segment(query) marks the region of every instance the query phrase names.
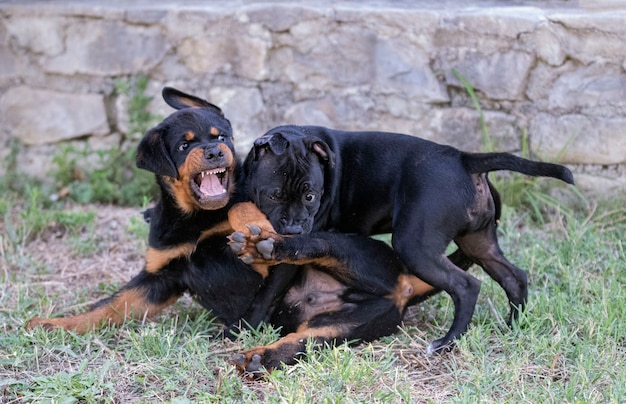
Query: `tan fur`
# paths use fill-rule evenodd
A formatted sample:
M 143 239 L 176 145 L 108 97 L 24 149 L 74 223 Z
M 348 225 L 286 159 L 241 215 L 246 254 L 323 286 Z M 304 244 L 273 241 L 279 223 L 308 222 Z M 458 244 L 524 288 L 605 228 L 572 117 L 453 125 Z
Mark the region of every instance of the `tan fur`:
M 180 245 L 162 250 L 149 247 L 146 253 L 145 259 L 146 263 L 146 272 L 155 273 L 159 271 L 169 262 L 174 259 L 184 257 L 189 257 L 193 252 L 195 248 L 195 243 L 184 243 Z
M 243 202 L 235 205 L 228 211 L 228 219 L 231 226 L 236 231 L 247 233 L 248 231 L 247 225 L 253 224 L 258 226 L 265 231 L 275 233 L 275 230 L 265 215 L 258 208 L 253 202 Z
M 26 325 L 26 329 L 31 329 L 38 326 L 46 328 L 61 328 L 81 334 L 91 331 L 103 323 L 115 324 L 119 324 L 130 318 L 137 320 L 151 317 L 159 313 L 166 307 L 174 303 L 178 298 L 178 296 L 173 297 L 168 301 L 159 305 L 148 303 L 145 296 L 136 290 L 120 291 L 108 304 L 107 304 L 85 313 L 69 317 L 48 319 L 36 317 L 31 319 Z
M 402 274 L 398 276 L 398 282 L 393 292 L 385 297 L 395 302 L 396 307 L 402 312 L 410 300 L 415 297 L 420 296 L 433 291 L 434 289 L 431 285 L 412 275 Z
M 273 351 L 280 352 L 283 357 L 290 363 L 290 359 L 295 360 L 296 356 L 303 351 L 304 345 L 309 338 L 320 340 L 331 340 L 340 337 L 348 332 L 349 326 L 338 324 L 331 326 L 327 326 L 316 328 L 309 328 L 307 323 L 303 323 L 296 332 L 289 334 L 275 342 L 269 345 L 256 347 L 242 352 L 246 359 L 244 363 L 235 363 L 241 373 L 245 374 L 247 365 L 255 355 L 265 356 L 267 351 Z

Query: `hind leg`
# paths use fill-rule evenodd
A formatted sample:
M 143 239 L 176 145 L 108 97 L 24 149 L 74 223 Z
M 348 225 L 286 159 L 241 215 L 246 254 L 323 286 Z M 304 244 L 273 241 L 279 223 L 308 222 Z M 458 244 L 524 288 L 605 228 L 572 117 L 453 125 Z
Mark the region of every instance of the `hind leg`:
M 81 334 L 91 331 L 106 324 L 120 324 L 129 318 L 140 320 L 144 318 L 149 318 L 159 313 L 166 307 L 174 303 L 184 291 L 182 287 L 172 280 L 158 274 L 149 273 L 144 270 L 116 293 L 98 302 L 86 312 L 77 315 L 58 318 L 44 318 L 36 317 L 31 319 L 26 325 L 26 329 L 31 329 L 35 327 L 42 327 L 46 329 L 61 328 Z
M 340 308 L 310 307 L 292 315 L 297 317 L 300 324 L 297 329 L 270 345 L 255 347 L 236 354 L 232 361 L 240 373 L 251 378 L 262 376 L 264 372 L 279 369 L 284 365 L 291 365 L 306 354 L 306 346 L 309 341 L 313 343 L 315 348 L 321 347 L 326 343 L 331 345 L 347 341 L 352 344 L 363 341 L 369 341 L 394 333 L 402 322 L 403 308 L 398 308 L 393 298 L 373 295 L 363 291 L 341 293 L 334 298 L 340 303 Z M 310 320 L 306 319 L 310 310 L 318 311 Z M 298 309 L 307 306 L 305 302 L 297 305 Z
M 528 292 L 528 283 L 526 273 L 507 260 L 499 246 L 497 239 L 495 222 L 491 222 L 488 226 L 476 232 L 459 237 L 455 241 L 462 250 L 488 273 L 490 277 L 496 281 L 505 291 L 511 308 L 508 319 L 509 324 L 518 317 L 519 313 L 524 309 L 527 300 Z
M 452 348 L 456 339 L 466 332 L 472 317 L 480 289 L 480 281 L 451 262 L 443 253 L 449 241 L 441 239 L 437 241 L 437 232 L 429 232 L 425 235 L 414 236 L 402 228 L 394 229 L 393 247 L 410 272 L 429 284 L 445 291 L 451 296 L 454 304 L 454 316 L 452 324 L 445 336 L 432 342 L 428 348 L 428 353 L 445 352 Z
M 232 362 L 237 368 L 240 373 L 251 378 L 255 378 L 260 376 L 275 369 L 280 369 L 284 365 L 292 365 L 306 353 L 306 347 L 308 340 L 312 340 L 317 346 L 321 345 L 325 342 L 331 342 L 341 338 L 346 332 L 341 325 L 322 327 L 308 327 L 305 325 L 297 331 L 289 334 L 277 341 L 269 345 L 263 346 L 258 346 L 244 351 L 237 354 L 233 357 Z

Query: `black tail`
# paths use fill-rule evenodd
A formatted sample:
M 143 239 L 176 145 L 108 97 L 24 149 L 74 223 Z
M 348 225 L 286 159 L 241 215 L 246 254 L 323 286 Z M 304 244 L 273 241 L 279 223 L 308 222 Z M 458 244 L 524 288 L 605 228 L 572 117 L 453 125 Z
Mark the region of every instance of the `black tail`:
M 558 164 L 539 162 L 530 160 L 507 153 L 464 153 L 462 158 L 465 166 L 470 173 L 483 173 L 500 170 L 508 170 L 532 176 L 537 176 L 552 177 L 573 185 L 574 181 L 573 175 L 569 169 L 564 166 Z

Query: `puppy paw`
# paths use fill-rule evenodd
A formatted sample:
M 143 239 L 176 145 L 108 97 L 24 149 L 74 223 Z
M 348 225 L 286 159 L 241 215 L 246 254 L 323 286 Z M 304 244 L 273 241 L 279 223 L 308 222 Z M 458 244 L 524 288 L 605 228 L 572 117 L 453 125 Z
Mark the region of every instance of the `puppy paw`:
M 252 349 L 254 350 L 245 351 L 241 353 L 237 353 L 232 359 L 231 361 L 235 366 L 240 374 L 244 377 L 250 379 L 257 379 L 263 377 L 267 373 L 262 363 L 262 354 L 255 352 L 258 350 Z
M 31 330 L 35 328 L 40 327 L 48 331 L 58 327 L 58 325 L 54 324 L 54 321 L 50 319 L 43 318 L 37 317 L 33 317 L 25 324 L 24 328 L 27 330 Z
M 276 240 L 276 235 L 264 231 L 259 227 L 255 225 L 249 225 L 246 232 L 234 232 L 228 237 L 231 250 L 245 263 L 249 265 L 256 264 L 272 264 L 273 258 L 274 244 Z
M 445 354 L 451 352 L 455 345 L 453 341 L 447 340 L 445 337 L 434 341 L 427 347 L 426 353 L 429 355 L 433 355 L 436 354 L 440 355 Z

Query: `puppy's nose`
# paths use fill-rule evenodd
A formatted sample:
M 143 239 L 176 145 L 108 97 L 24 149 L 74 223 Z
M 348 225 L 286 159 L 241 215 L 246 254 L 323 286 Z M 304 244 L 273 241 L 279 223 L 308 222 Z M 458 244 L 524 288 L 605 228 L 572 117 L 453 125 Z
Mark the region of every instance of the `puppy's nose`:
M 291 225 L 285 226 L 282 232 L 287 235 L 294 235 L 301 234 L 303 233 L 303 229 L 301 225 L 293 224 L 295 225 Z
M 205 159 L 209 160 L 213 160 L 220 159 L 224 157 L 224 155 L 222 151 L 219 147 L 215 146 L 216 147 L 209 147 L 204 150 L 204 155 Z

